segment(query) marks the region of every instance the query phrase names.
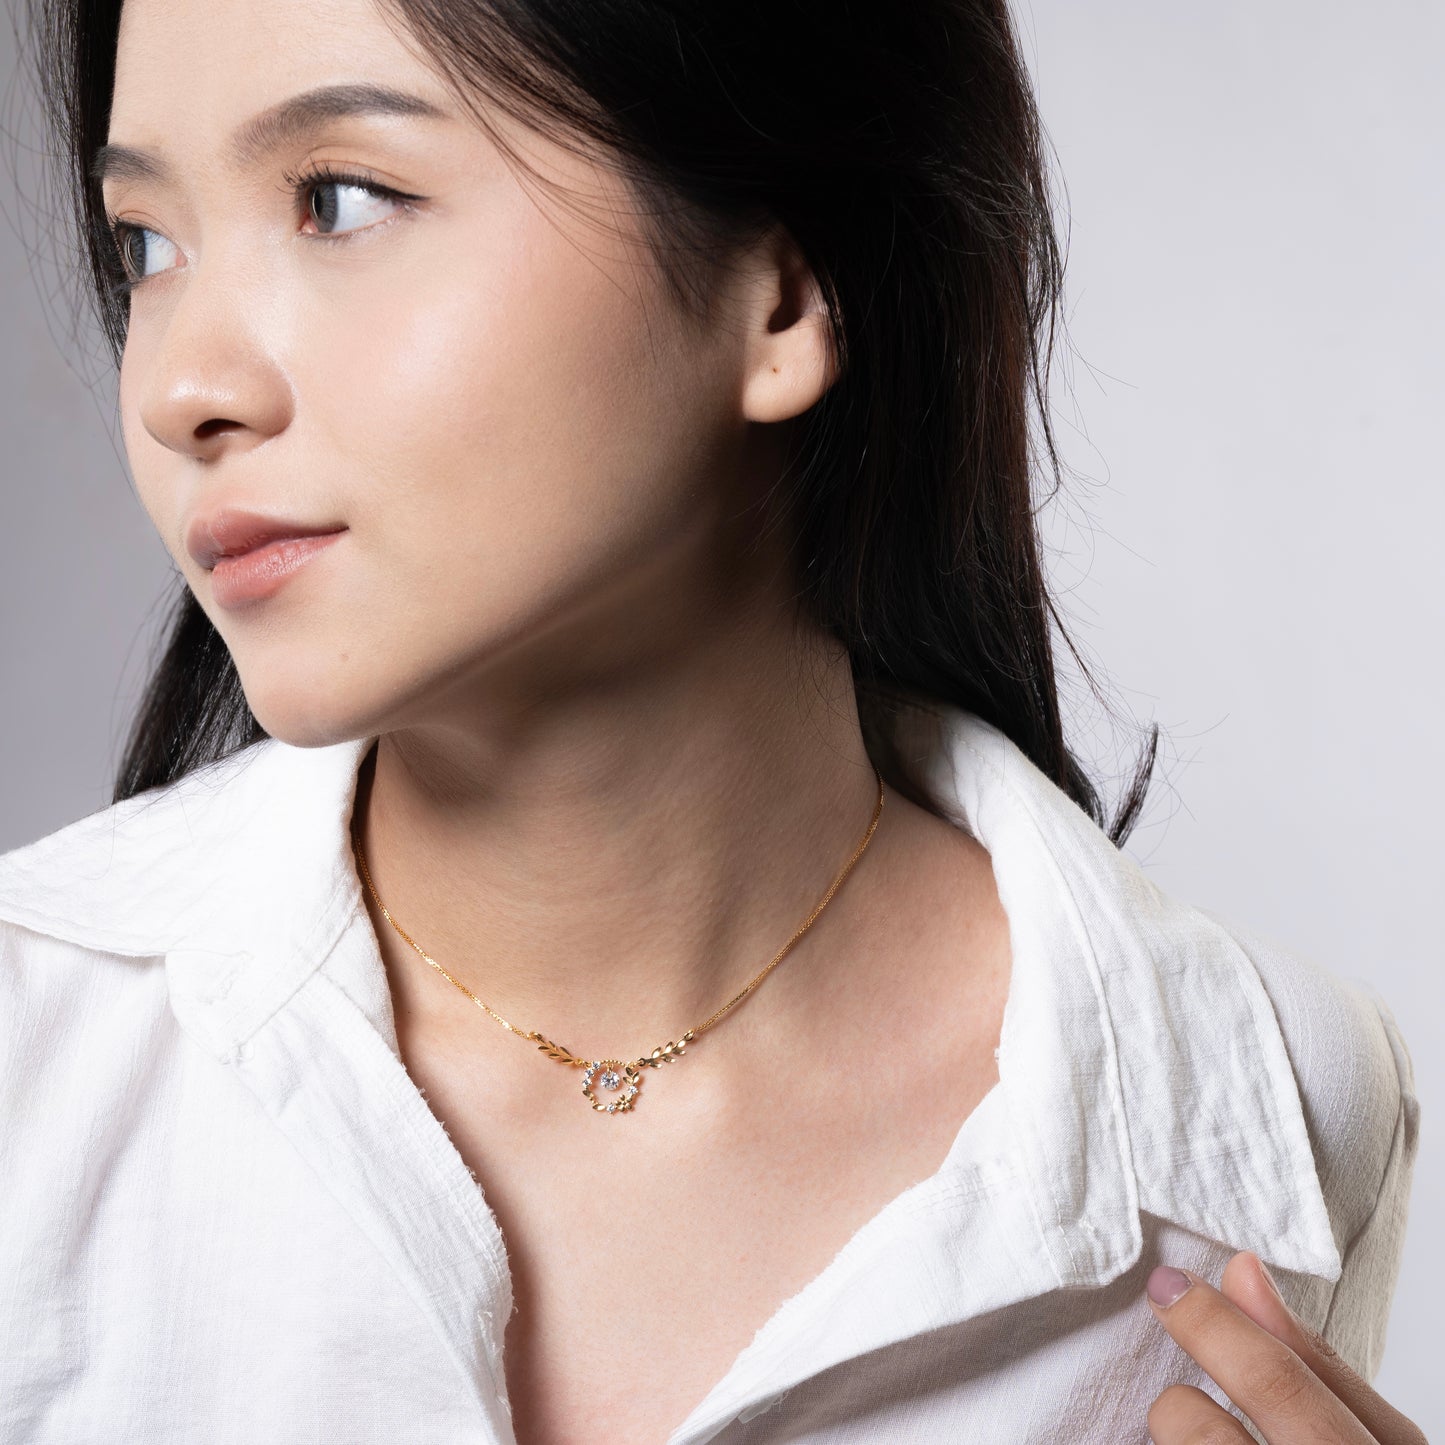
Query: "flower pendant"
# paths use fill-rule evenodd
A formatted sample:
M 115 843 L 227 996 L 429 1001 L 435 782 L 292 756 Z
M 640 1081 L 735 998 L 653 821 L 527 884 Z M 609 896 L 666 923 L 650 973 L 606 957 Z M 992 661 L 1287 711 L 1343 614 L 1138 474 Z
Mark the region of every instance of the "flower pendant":
M 594 1111 L 612 1113 L 627 1112 L 634 1107 L 640 1090 L 641 1072 L 634 1065 L 613 1059 L 586 1063 L 584 1075 L 583 1092 Z M 609 1092 L 623 1091 L 617 1099 L 607 1102 L 599 1098 L 596 1091 L 598 1087 Z

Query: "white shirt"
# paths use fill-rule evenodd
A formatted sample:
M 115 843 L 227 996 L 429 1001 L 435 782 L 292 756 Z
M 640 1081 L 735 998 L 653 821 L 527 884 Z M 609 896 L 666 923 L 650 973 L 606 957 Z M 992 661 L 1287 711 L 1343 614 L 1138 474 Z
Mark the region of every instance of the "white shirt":
M 400 1060 L 382 961 L 355 870 L 347 829 L 368 738 L 308 751 L 270 740 L 0 857 L 0 1441 L 378 1445 L 512 1441 L 501 1352 L 512 1299 L 504 1241 L 481 1188 Z M 1000 1080 L 962 1125 L 943 1167 L 870 1218 L 817 1277 L 782 1305 L 667 1442 L 1146 1442 L 1148 1405 L 1176 1380 L 1228 1399 L 1162 1329 L 1142 1296 L 1147 1273 L 1161 1261 L 1217 1279 L 1233 1251 L 1250 1247 L 1272 1266 L 1290 1304 L 1368 1378 L 1378 1367 L 1402 1243 L 1419 1122 L 1410 1058 L 1382 999 L 1163 893 L 1004 734 L 970 714 L 944 710 L 936 733 L 917 715 L 936 796 L 989 850 L 1011 934 L 1013 969 L 998 1054 Z M 676 1301 L 677 1330 L 706 1298 Z M 579 1347 L 607 1348 L 578 1320 Z

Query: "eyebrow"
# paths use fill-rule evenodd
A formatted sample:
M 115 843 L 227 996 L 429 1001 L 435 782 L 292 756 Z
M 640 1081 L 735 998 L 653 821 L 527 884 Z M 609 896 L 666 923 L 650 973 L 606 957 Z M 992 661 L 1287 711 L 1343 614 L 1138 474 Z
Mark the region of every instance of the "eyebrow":
M 448 112 L 419 96 L 369 82 L 327 86 L 301 93 L 268 108 L 240 126 L 230 139 L 229 153 L 237 167 L 246 167 L 329 122 L 350 117 L 383 115 L 430 119 L 451 119 Z M 162 181 L 170 174 L 166 162 L 154 151 L 118 144 L 104 144 L 97 149 L 89 169 L 90 178 L 98 183 L 107 178 Z

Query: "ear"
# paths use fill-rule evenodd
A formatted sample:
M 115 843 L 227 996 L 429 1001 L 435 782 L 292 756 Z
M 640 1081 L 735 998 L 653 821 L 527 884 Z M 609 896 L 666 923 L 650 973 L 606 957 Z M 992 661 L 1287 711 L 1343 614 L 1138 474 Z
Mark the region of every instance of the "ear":
M 809 410 L 838 379 L 827 314 L 820 288 L 798 245 L 782 226 L 771 228 L 749 261 L 742 318 L 744 347 L 741 410 L 745 419 L 761 422 L 783 421 Z

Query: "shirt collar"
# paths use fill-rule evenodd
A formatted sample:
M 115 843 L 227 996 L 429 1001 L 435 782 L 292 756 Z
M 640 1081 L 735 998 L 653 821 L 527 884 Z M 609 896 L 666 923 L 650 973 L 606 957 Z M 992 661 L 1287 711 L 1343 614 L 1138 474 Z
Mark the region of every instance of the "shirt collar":
M 988 848 L 1009 924 L 1015 962 L 998 1054 L 1000 1081 L 1047 1264 L 1061 1286 L 1102 1284 L 1129 1268 L 1141 1250 L 1141 1209 L 1285 1268 L 1336 1280 L 1341 1267 L 1293 1073 L 1269 999 L 1245 950 L 1215 918 L 1166 895 L 1002 732 L 970 712 L 942 706 L 909 709 L 900 733 L 944 809 Z M 375 738 L 368 737 L 309 750 L 266 739 L 164 787 L 114 805 L 0 858 L 0 917 L 77 944 L 125 955 L 165 956 L 173 1010 L 191 1034 L 220 1058 L 229 1058 L 325 960 L 364 905 L 349 841 L 358 770 Z
M 1120 1273 L 1139 1255 L 1139 1209 L 1288 1269 L 1337 1280 L 1342 1268 L 1293 1071 L 1271 1002 L 1245 948 L 1214 916 L 1164 893 L 1004 733 L 969 713 L 918 708 L 907 721 L 932 792 L 989 849 L 1016 959 L 998 1055 L 1002 1082 L 1023 1129 L 1019 1137 L 1051 1212 L 1040 1220 L 1064 1284 L 1098 1283 Z

